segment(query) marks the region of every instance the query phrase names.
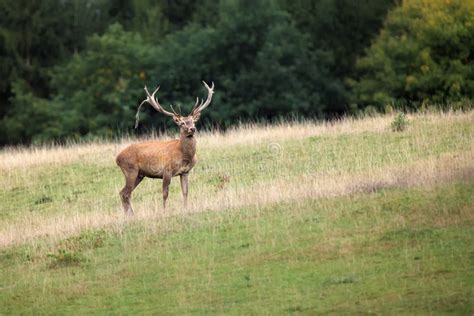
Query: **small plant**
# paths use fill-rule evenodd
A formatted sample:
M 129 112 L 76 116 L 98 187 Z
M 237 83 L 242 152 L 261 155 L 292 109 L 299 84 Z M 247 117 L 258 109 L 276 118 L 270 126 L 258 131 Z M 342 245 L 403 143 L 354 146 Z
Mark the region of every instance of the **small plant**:
M 397 132 L 401 132 L 405 130 L 406 130 L 407 126 L 408 126 L 409 122 L 405 114 L 404 113 L 401 113 L 397 114 L 391 124 L 391 127 L 392 131 Z
M 101 248 L 104 244 L 107 236 L 106 231 L 101 229 L 102 230 L 88 230 L 83 232 L 79 235 L 70 237 L 59 243 L 61 248 L 61 249 L 65 249 L 71 251 L 80 252 L 84 250 L 91 249 Z
M 59 249 L 57 253 L 51 253 L 47 255 L 49 257 L 53 259 L 49 265 L 50 268 L 64 267 L 71 266 L 78 266 L 83 262 L 86 260 L 78 253 L 73 252 L 65 250 L 66 249 Z
M 53 201 L 52 197 L 44 195 L 41 196 L 34 201 L 34 204 L 37 205 L 42 204 L 49 203 Z
M 376 107 L 371 105 L 369 105 L 364 108 L 363 115 L 365 117 L 374 117 L 378 115 L 379 113 Z
M 358 282 L 357 278 L 354 276 L 349 276 L 351 275 L 347 276 L 334 277 L 327 280 L 326 283 L 330 285 L 347 284 L 356 283 Z
M 218 179 L 217 187 L 217 191 L 224 189 L 226 185 L 230 182 L 230 175 L 226 174 L 219 174 Z

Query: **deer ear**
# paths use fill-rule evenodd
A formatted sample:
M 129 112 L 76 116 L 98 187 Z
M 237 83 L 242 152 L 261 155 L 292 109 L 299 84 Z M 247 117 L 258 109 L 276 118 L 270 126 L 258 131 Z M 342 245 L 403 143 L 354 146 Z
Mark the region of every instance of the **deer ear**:
M 193 118 L 194 122 L 197 122 L 199 119 L 201 115 L 201 113 L 199 112 L 197 113 L 194 115 L 193 114 Z

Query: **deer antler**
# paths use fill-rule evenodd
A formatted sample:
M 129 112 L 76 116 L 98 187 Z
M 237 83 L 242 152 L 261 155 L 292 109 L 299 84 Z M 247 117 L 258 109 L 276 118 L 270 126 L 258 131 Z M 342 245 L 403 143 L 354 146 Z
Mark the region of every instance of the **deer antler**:
M 199 98 L 196 98 L 196 102 L 191 113 L 192 116 L 196 116 L 197 115 L 209 105 L 212 99 L 212 97 L 214 93 L 214 84 L 212 81 L 211 86 L 211 87 L 208 86 L 206 82 L 203 81 L 203 83 L 208 91 L 208 96 L 205 102 L 204 101 L 204 100 L 199 101 Z
M 149 103 L 154 109 L 163 114 L 170 116 L 178 116 L 178 115 L 174 110 L 172 107 L 174 113 L 167 111 L 160 105 L 158 101 L 155 97 L 156 92 L 159 90 L 160 86 L 157 87 L 151 95 L 150 94 L 146 86 L 145 85 L 144 89 L 147 95 L 147 98 L 141 102 L 138 108 L 136 115 L 136 119 L 135 128 L 139 127 L 138 126 L 139 120 L 139 113 L 142 106 L 145 102 Z
M 181 116 L 181 109 L 179 103 L 178 106 L 178 112 L 176 111 L 175 110 L 171 104 L 170 105 L 170 106 L 174 114 L 174 115 L 179 116 Z

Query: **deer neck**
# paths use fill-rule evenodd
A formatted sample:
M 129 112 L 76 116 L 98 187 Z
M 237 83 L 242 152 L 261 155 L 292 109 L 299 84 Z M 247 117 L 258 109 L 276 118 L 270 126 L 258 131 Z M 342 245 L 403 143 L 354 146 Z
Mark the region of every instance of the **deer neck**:
M 192 161 L 195 155 L 196 149 L 196 139 L 194 135 L 188 136 L 184 133 L 180 133 L 179 145 L 183 156 L 183 160 L 188 161 Z

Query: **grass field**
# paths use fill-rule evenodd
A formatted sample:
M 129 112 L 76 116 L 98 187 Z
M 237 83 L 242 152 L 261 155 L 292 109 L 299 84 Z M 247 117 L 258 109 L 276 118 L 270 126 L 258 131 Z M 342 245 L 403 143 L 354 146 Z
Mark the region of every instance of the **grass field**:
M 13 148 L 0 151 L 1 190 L 0 195 L 0 314 L 83 314 L 96 313 L 205 314 L 374 313 L 405 314 L 474 314 L 474 112 L 462 113 L 424 114 L 409 116 L 409 126 L 404 132 L 393 132 L 390 127 L 393 116 L 343 120 L 331 123 L 303 122 L 272 125 L 245 125 L 225 133 L 209 132 L 198 135 L 198 163 L 190 176 L 190 206 L 183 210 L 178 181 L 174 177 L 170 190 L 169 208 L 164 212 L 161 207 L 161 181 L 147 179 L 134 191 L 133 200 L 136 215 L 132 218 L 124 217 L 117 193 L 123 185 L 123 176 L 113 160 L 116 154 L 135 139 L 125 139 L 118 143 L 99 143 L 33 148 Z

